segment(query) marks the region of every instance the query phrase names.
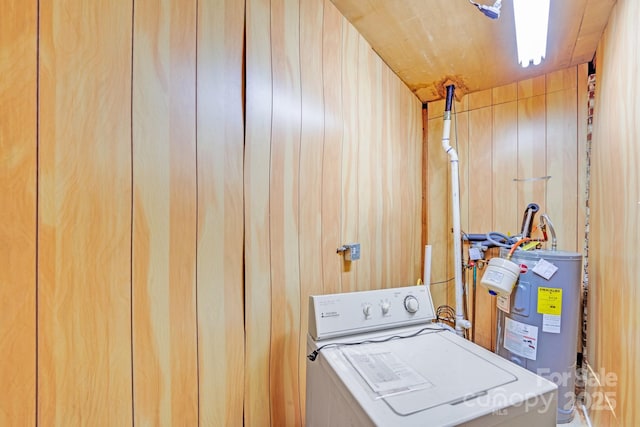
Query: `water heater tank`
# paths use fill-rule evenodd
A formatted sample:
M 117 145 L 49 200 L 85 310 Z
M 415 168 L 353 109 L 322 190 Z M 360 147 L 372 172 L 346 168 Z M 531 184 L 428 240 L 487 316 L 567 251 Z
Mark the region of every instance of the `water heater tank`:
M 497 318 L 496 353 L 517 364 L 552 381 L 558 385 L 558 406 L 557 423 L 569 423 L 574 416 L 575 398 L 575 383 L 580 303 L 581 270 L 582 256 L 578 253 L 559 251 L 536 250 L 534 251 L 516 251 L 510 260 L 521 266 L 521 272 L 510 296 L 497 296 L 498 314 Z M 501 256 L 506 258 L 508 250 L 502 249 Z

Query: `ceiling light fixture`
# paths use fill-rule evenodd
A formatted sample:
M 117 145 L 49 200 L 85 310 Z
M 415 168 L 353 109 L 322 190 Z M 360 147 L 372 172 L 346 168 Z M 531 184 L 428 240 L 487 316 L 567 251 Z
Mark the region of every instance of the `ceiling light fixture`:
M 515 23 L 518 58 L 520 65 L 525 68 L 531 64 L 535 65 L 539 65 L 546 55 L 546 50 L 550 0 L 513 0 L 514 15 Z
M 475 6 L 486 16 L 492 19 L 498 19 L 500 15 L 501 4 L 501 0 L 496 0 L 493 6 L 484 5 L 473 1 L 473 0 L 468 1 Z

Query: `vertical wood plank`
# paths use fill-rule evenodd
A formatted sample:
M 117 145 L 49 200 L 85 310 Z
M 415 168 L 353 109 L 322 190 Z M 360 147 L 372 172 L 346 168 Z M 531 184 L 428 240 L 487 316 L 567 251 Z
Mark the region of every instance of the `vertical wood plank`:
M 398 206 L 400 202 L 394 203 L 394 199 L 399 196 L 399 192 L 393 192 L 393 178 L 401 161 L 401 154 L 397 149 L 402 144 L 398 140 L 393 147 L 392 128 L 394 121 L 394 116 L 391 109 L 394 105 L 389 77 L 391 73 L 384 69 L 381 59 L 371 50 L 372 58 L 376 72 L 376 83 L 372 91 L 378 94 L 379 102 L 374 103 L 377 111 L 374 120 L 378 122 L 380 126 L 376 130 L 380 136 L 380 144 L 378 165 L 378 173 L 380 177 L 380 191 L 376 192 L 379 196 L 379 203 L 381 207 L 383 220 L 380 229 L 380 254 L 377 260 L 380 268 L 378 282 L 380 287 L 393 287 L 395 279 L 394 274 L 396 257 L 399 253 L 398 239 L 393 239 L 394 235 L 399 235 L 399 229 L 401 222 L 398 212 L 393 206 Z
M 325 254 L 323 253 L 322 204 L 324 120 L 323 79 L 318 77 L 323 75 L 323 36 L 324 6 L 322 1 L 301 1 L 300 6 L 300 44 L 305 48 L 300 50 L 300 78 L 301 100 L 300 146 L 300 170 L 299 183 L 300 195 L 298 199 L 300 220 L 299 235 L 300 301 L 300 319 L 298 361 L 301 414 L 305 414 L 306 366 L 307 356 L 306 340 L 308 325 L 308 303 L 309 295 L 320 294 L 323 289 L 322 275 Z M 327 253 L 327 257 L 335 259 L 335 254 Z
M 11 425 L 19 422 L 23 425 L 35 425 L 36 409 L 36 273 L 37 125 L 37 1 L 4 1 L 0 18 L 0 76 L 0 154 L 0 279 L 0 352 L 3 356 L 3 362 L 0 366 L 0 382 L 3 386 L 0 395 L 0 425 Z
M 468 163 L 472 168 L 469 192 L 469 216 L 467 233 L 485 233 L 492 230 L 493 204 L 493 188 L 492 184 L 494 166 L 492 156 L 492 107 L 486 107 L 470 111 L 469 116 L 469 158 Z M 489 350 L 492 346 L 493 326 L 492 321 L 492 315 L 495 310 L 494 298 L 489 295 L 486 289 L 479 283 L 484 270 L 476 269 L 476 285 L 474 290 L 472 270 L 467 276 L 471 294 L 475 296 L 475 315 L 473 329 L 473 341 Z M 469 307 L 470 319 L 473 318 L 473 307 Z
M 390 194 L 391 198 L 391 205 L 389 210 L 392 215 L 387 225 L 392 231 L 389 236 L 390 243 L 391 277 L 390 286 L 414 285 L 423 276 L 422 211 L 422 161 L 423 157 L 422 148 L 423 133 L 422 124 L 422 104 L 390 70 L 384 69 L 389 86 L 389 100 L 383 104 L 388 106 L 385 115 L 390 118 L 389 127 L 389 144 L 393 153 L 391 157 L 393 159 Z M 397 238 L 404 235 L 402 240 Z
M 517 100 L 518 88 L 517 83 L 513 83 L 506 85 L 502 86 L 492 89 L 492 105 L 496 105 Z
M 335 251 L 341 244 L 342 176 L 343 130 L 342 85 L 342 23 L 344 18 L 330 0 L 323 0 L 323 28 L 322 33 L 323 41 L 322 76 L 324 111 L 324 136 L 322 158 L 322 200 L 321 204 L 322 216 L 322 285 L 324 293 L 333 293 L 340 292 L 342 288 L 341 282 L 342 258 Z
M 269 423 L 271 398 L 270 383 L 271 331 L 272 299 L 271 295 L 270 200 L 270 175 L 272 100 L 273 84 L 271 66 L 270 0 L 249 0 L 246 4 L 246 122 L 244 179 L 245 183 L 245 250 L 245 320 L 246 348 L 244 400 L 244 425 L 259 425 Z
M 595 373 L 615 374 L 615 380 L 603 381 L 601 390 L 608 393 L 609 399 L 600 408 L 592 407 L 589 412 L 600 425 L 638 425 L 640 421 L 640 410 L 637 403 L 640 398 L 640 342 L 637 337 L 640 323 L 640 294 L 637 287 L 638 279 L 636 239 L 640 234 L 640 172 L 637 166 L 640 162 L 640 126 L 638 119 L 640 86 L 637 81 L 637 65 L 640 61 L 638 23 L 640 19 L 640 2 L 621 0 L 614 6 L 598 49 L 596 90 L 593 129 L 590 211 L 589 274 L 589 328 L 594 330 L 589 343 L 589 363 Z
M 358 106 L 360 101 L 358 97 L 359 68 L 358 64 L 359 40 L 360 36 L 353 26 L 345 19 L 343 19 L 342 44 L 342 84 L 343 126 L 342 175 L 342 244 L 346 243 L 361 242 L 358 232 L 359 228 L 359 166 L 359 151 L 360 141 L 358 133 L 359 129 Z M 342 287 L 343 292 L 356 291 L 358 280 L 359 263 L 349 262 L 343 262 Z M 364 246 L 360 246 L 363 255 L 369 250 Z
M 554 92 L 547 94 L 546 117 L 546 153 L 547 175 L 552 177 L 547 184 L 547 190 L 546 211 L 549 215 L 554 225 L 558 241 L 558 249 L 572 251 L 579 251 L 578 236 L 584 233 L 577 230 L 578 198 L 578 152 L 577 129 L 578 125 L 577 108 L 577 95 L 575 88 Z M 550 249 L 550 244 L 545 245 Z
M 377 82 L 376 70 L 370 55 L 370 45 L 358 34 L 358 79 L 357 83 L 358 99 L 358 116 L 357 120 L 359 144 L 358 157 L 358 187 L 366 185 L 371 189 L 375 189 L 379 191 L 358 191 L 357 196 L 359 208 L 358 225 L 358 238 L 361 248 L 363 257 L 358 263 L 361 267 L 357 279 L 357 290 L 365 290 L 380 287 L 380 274 L 381 268 L 378 264 L 381 254 L 381 237 L 375 215 L 381 214 L 381 185 L 382 181 L 379 168 L 379 159 L 381 144 L 377 111 L 374 105 L 371 90 Z
M 577 78 L 576 67 L 570 67 L 564 69 L 558 70 L 550 73 L 545 76 L 546 82 L 546 92 L 547 94 L 558 91 L 569 89 L 576 89 L 577 82 Z
M 366 90 L 372 94 L 370 101 L 370 122 L 367 130 L 371 132 L 371 142 L 374 150 L 369 157 L 370 173 L 369 183 L 374 184 L 371 193 L 372 208 L 379 213 L 377 218 L 374 216 L 369 218 L 368 224 L 372 245 L 370 249 L 372 256 L 368 259 L 372 262 L 370 270 L 372 274 L 371 278 L 374 282 L 367 284 L 361 283 L 361 289 L 389 287 L 389 251 L 387 233 L 391 220 L 388 208 L 389 192 L 389 175 L 393 159 L 389 158 L 391 154 L 385 139 L 387 117 L 383 115 L 383 106 L 386 96 L 386 90 L 382 73 L 382 63 L 377 55 L 364 39 L 360 39 L 365 45 L 370 74 L 370 87 Z M 363 103 L 359 103 L 360 111 L 364 113 Z M 382 162 L 386 156 L 388 161 Z
M 427 148 L 423 143 L 427 129 L 423 121 L 422 103 L 413 93 L 406 90 L 404 83 L 397 79 L 398 96 L 402 97 L 402 108 L 399 112 L 400 117 L 405 120 L 406 136 L 409 147 L 406 153 L 408 157 L 408 170 L 413 171 L 412 176 L 407 178 L 410 189 L 404 194 L 408 200 L 404 202 L 402 212 L 410 212 L 411 222 L 406 231 L 412 239 L 412 245 L 408 248 L 403 247 L 402 251 L 409 251 L 407 255 L 403 255 L 402 259 L 412 258 L 411 269 L 402 268 L 403 275 L 410 275 L 405 281 L 412 283 L 423 277 L 424 260 L 422 254 L 424 250 L 423 236 L 423 188 L 424 184 L 423 175 L 423 166 L 425 166 L 423 150 Z M 405 177 L 404 171 L 401 171 L 401 176 Z M 403 185 L 405 181 L 401 181 L 399 185 Z M 405 209 L 405 204 L 411 207 Z
M 518 104 L 516 100 L 500 104 L 493 104 L 493 126 L 492 159 L 493 168 L 492 181 L 493 226 L 491 230 L 503 233 L 517 234 L 521 225 L 519 217 L 522 212 L 518 203 L 518 184 L 512 180 L 518 176 Z M 487 301 L 486 289 L 482 289 L 479 304 L 486 306 L 491 305 L 491 350 L 494 350 L 496 339 L 495 333 L 496 317 L 496 302 L 494 297 L 490 297 L 491 302 Z M 495 249 L 488 253 L 489 257 L 498 256 L 499 251 Z M 485 330 L 485 337 L 489 335 Z
M 245 337 L 244 294 L 244 228 L 243 219 L 245 203 L 243 189 L 244 123 L 243 74 L 244 2 L 198 0 L 197 69 L 197 160 L 198 186 L 197 299 L 198 325 L 199 422 L 201 426 L 216 425 L 243 425 Z M 255 267 L 262 268 L 262 258 L 255 253 L 254 240 L 248 240 L 252 260 L 259 260 Z M 246 170 L 250 177 L 261 179 L 265 170 L 259 164 L 254 170 Z M 257 230 L 253 221 L 250 229 L 256 233 L 252 238 L 264 239 L 264 223 L 259 223 L 261 230 Z M 264 201 L 261 195 L 250 193 L 258 205 Z M 253 161 L 256 150 L 246 152 Z M 246 277 L 254 278 L 252 270 Z M 266 309 L 261 306 L 260 317 Z
M 531 78 L 517 82 L 517 95 L 518 99 L 523 99 L 541 95 L 545 94 L 546 88 L 546 78 L 545 74 L 540 76 Z
M 198 410 L 196 299 L 196 200 L 195 83 L 196 1 L 178 3 L 167 0 L 144 0 L 135 2 L 134 19 L 133 110 L 133 314 L 134 421 L 138 424 L 169 425 L 181 422 L 198 424 Z
M 131 285 L 131 88 L 132 2 L 90 2 L 65 0 L 40 2 L 40 75 L 39 116 L 40 120 L 38 262 L 38 423 L 43 424 L 65 425 L 78 424 L 130 425 L 132 420 Z
M 518 117 L 517 121 L 518 129 L 517 137 L 518 157 L 518 173 L 517 178 L 521 181 L 517 181 L 518 195 L 517 204 L 520 215 L 520 227 L 522 216 L 526 207 L 530 203 L 538 204 L 541 212 L 546 212 L 546 198 L 548 183 L 546 179 L 537 179 L 547 175 L 546 164 L 546 138 L 545 95 L 541 95 L 518 100 Z
M 413 266 L 413 248 L 412 223 L 415 217 L 412 213 L 411 196 L 413 191 L 419 191 L 411 179 L 407 179 L 402 188 L 403 173 L 408 170 L 415 144 L 412 144 L 406 124 L 411 118 L 405 106 L 402 89 L 398 83 L 395 75 L 388 68 L 383 68 L 383 81 L 387 98 L 383 102 L 386 120 L 385 127 L 385 143 L 391 153 L 389 157 L 392 161 L 387 177 L 388 187 L 384 205 L 390 217 L 387 223 L 387 231 L 385 236 L 388 253 L 387 255 L 389 271 L 385 280 L 388 286 L 393 287 L 415 283 L 418 277 L 406 277 L 406 270 L 414 270 L 405 266 Z M 410 236 L 410 240 L 403 242 L 396 238 L 400 235 Z
M 518 127 L 517 102 L 512 102 L 493 106 L 493 146 L 492 153 L 493 175 L 492 180 L 494 205 L 493 209 L 494 215 L 493 226 L 494 230 L 514 234 L 519 231 L 521 210 L 517 202 L 517 184 L 512 180 L 518 176 L 518 147 L 516 142 L 518 135 Z
M 299 238 L 300 166 L 299 162 L 301 117 L 300 58 L 299 50 L 300 44 L 299 22 L 300 16 L 298 0 L 272 0 L 271 5 L 271 16 L 273 99 L 271 145 L 270 206 L 271 279 L 272 287 L 272 305 L 277 309 L 272 311 L 270 372 L 271 376 L 270 388 L 272 401 L 271 418 L 273 425 L 297 425 L 301 423 L 298 358 L 300 321 L 300 291 Z
M 487 89 L 487 90 L 471 93 L 468 95 L 469 101 L 469 110 L 481 108 L 491 106 L 492 102 L 492 89 Z

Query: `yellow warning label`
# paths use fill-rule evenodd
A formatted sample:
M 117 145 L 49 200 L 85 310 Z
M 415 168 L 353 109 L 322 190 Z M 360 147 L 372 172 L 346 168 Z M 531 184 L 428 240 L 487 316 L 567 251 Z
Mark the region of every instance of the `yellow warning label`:
M 561 315 L 562 307 L 562 288 L 552 288 L 538 287 L 538 295 L 537 312 L 541 314 L 557 315 Z

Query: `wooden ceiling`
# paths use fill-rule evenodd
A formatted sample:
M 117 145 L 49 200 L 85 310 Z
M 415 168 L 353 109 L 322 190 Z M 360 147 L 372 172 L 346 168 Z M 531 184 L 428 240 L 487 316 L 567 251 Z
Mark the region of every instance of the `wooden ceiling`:
M 512 0 L 503 0 L 499 19 L 493 20 L 486 17 L 467 0 L 331 0 L 346 18 L 353 24 L 379 55 L 424 103 L 443 98 L 444 86 L 449 80 L 456 85 L 456 95 L 458 99 L 464 94 L 499 86 L 567 67 L 591 61 L 611 10 L 617 0 L 551 0 L 546 59 L 539 65 L 523 68 L 518 64 Z M 481 4 L 492 5 L 494 0 L 476 0 Z

